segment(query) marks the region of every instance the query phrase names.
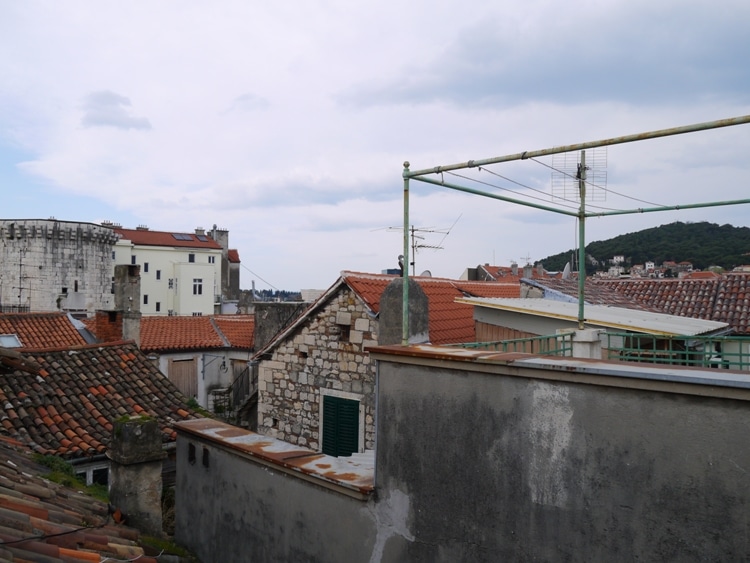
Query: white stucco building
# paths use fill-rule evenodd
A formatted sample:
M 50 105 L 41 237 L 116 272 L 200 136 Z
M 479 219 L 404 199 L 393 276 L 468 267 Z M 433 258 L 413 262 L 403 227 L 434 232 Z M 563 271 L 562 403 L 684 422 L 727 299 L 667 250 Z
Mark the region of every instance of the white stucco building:
M 140 310 L 143 315 L 192 315 L 197 316 L 213 314 L 221 302 L 222 288 L 222 260 L 223 248 L 213 231 L 208 233 L 199 228 L 193 233 L 153 231 L 144 226 L 133 229 L 125 229 L 114 225 L 114 231 L 120 238 L 113 248 L 113 263 L 139 265 L 141 286 Z

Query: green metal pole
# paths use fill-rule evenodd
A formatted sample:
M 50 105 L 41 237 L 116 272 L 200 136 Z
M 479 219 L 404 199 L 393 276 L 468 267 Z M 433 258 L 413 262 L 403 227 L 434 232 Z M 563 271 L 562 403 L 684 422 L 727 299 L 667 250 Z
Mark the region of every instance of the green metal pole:
M 410 262 L 409 245 L 409 227 L 410 223 L 409 212 L 409 175 L 408 177 L 410 163 L 406 160 L 403 165 L 404 169 L 403 176 L 404 180 L 403 195 L 403 254 L 402 271 L 403 287 L 402 310 L 402 345 L 407 347 L 409 339 L 409 266 Z
M 579 241 L 578 258 L 579 262 L 578 287 L 578 326 L 579 330 L 584 330 L 584 293 L 586 272 L 585 263 L 585 222 L 586 216 L 585 211 L 586 179 L 585 151 L 581 150 L 581 155 L 580 166 L 578 175 L 579 183 L 580 209 L 579 218 Z

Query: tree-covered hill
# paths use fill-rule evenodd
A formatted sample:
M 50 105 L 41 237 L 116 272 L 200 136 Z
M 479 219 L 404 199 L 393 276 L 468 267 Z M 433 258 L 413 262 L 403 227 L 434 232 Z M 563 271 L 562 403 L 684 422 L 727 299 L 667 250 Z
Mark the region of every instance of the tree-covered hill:
M 586 245 L 587 271 L 607 269 L 610 260 L 616 255 L 624 255 L 627 266 L 653 261 L 656 265 L 660 265 L 665 261 L 687 261 L 692 263 L 695 269 L 705 269 L 711 266 L 720 266 L 728 270 L 740 265 L 750 263 L 750 228 L 733 226 L 728 224 L 720 225 L 706 222 L 692 223 L 675 222 L 665 225 L 619 236 L 605 241 L 596 241 Z M 562 270 L 571 260 L 571 256 L 577 256 L 577 249 L 571 249 L 565 252 L 547 257 L 541 261 L 546 269 L 551 271 Z M 594 259 L 599 263 L 598 267 L 593 265 Z

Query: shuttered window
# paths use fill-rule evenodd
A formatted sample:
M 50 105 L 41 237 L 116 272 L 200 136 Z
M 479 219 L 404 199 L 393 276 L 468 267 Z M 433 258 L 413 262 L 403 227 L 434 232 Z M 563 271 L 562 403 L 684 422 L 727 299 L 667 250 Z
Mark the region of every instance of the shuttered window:
M 323 428 L 322 453 L 338 457 L 343 456 L 348 456 L 358 451 L 359 429 L 359 401 L 332 396 L 324 395 L 323 400 Z

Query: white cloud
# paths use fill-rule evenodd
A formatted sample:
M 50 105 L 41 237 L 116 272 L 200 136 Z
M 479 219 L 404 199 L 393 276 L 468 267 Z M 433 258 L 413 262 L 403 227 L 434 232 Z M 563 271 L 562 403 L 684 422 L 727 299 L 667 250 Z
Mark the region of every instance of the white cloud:
M 148 119 L 132 115 L 131 103 L 128 98 L 107 90 L 95 92 L 88 95 L 83 106 L 84 113 L 81 119 L 82 127 L 112 127 L 125 130 L 132 129 L 148 130 L 152 128 Z
M 15 216 L 58 216 L 62 201 L 72 219 L 91 220 L 94 216 L 166 230 L 186 230 L 215 223 L 230 230 L 230 239 L 248 266 L 278 288 L 323 287 L 333 282 L 341 269 L 376 271 L 392 266 L 402 244 L 398 234 L 382 228 L 402 224 L 402 162 L 408 159 L 416 169 L 658 129 L 750 113 L 750 70 L 743 58 L 750 45 L 744 26 L 750 7 L 739 1 L 717 6 L 712 2 L 575 1 L 562 6 L 547 0 L 500 6 L 452 1 L 362 4 L 332 0 L 287 5 L 224 1 L 210 7 L 200 2 L 58 3 L 32 0 L 6 6 L 0 22 L 0 142 L 18 149 L 23 193 L 42 192 L 31 209 L 27 197 L 12 199 L 7 208 Z M 476 263 L 546 257 L 575 245 L 575 222 L 566 217 L 412 182 L 412 224 L 445 228 L 461 217 L 440 250 L 424 250 L 417 255 L 417 268 L 453 278 Z M 741 198 L 747 172 L 748 126 L 609 148 L 608 187 L 634 198 L 666 204 Z M 631 215 L 590 221 L 589 234 L 599 239 L 675 220 L 710 220 L 747 225 L 742 207 L 662 214 Z M 549 190 L 549 170 L 531 161 L 492 167 L 492 171 L 535 189 Z M 646 205 L 612 194 L 605 205 L 618 208 Z M 538 195 L 486 172 L 491 184 Z

